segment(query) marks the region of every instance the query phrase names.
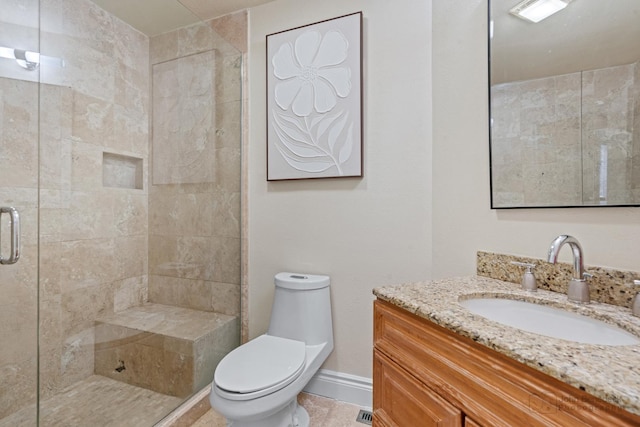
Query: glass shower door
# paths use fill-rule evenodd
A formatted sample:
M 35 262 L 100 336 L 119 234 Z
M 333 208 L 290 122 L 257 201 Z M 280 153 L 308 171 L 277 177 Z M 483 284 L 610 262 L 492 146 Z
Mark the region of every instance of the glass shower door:
M 0 426 L 33 426 L 37 424 L 38 366 L 37 342 L 38 322 L 38 196 L 39 132 L 39 71 L 37 53 L 39 49 L 39 1 L 22 1 L 0 0 L 0 109 L 0 212 L 0 325 Z
M 240 342 L 240 247 L 242 54 L 230 41 L 246 30 L 246 15 L 194 22 L 168 32 L 149 37 L 89 0 L 0 0 L 0 258 L 0 427 L 110 425 L 139 427 L 152 425 L 210 383 L 216 363 Z M 20 232 L 19 260 L 16 253 L 18 228 Z

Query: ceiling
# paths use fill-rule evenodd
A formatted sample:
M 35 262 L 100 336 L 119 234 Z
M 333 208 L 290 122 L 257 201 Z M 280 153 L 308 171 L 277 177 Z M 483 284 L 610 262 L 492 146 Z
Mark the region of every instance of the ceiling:
M 573 0 L 567 8 L 535 25 L 517 18 L 507 12 L 521 0 L 491 0 L 491 18 L 494 22 L 494 38 L 491 43 L 491 66 L 493 83 L 530 79 L 631 63 L 640 60 L 640 0 Z M 275 0 L 92 0 L 99 6 L 126 22 L 146 35 L 153 36 L 178 28 L 270 2 Z
M 530 23 L 510 15 L 509 10 L 521 0 L 491 0 L 491 18 L 494 22 L 494 37 L 491 44 L 491 58 L 492 82 L 516 81 L 608 67 L 614 65 L 630 64 L 640 59 L 640 0 L 574 0 L 563 10 L 537 24 Z
M 126 22 L 130 25 L 148 36 L 153 36 L 201 21 L 203 21 L 273 1 L 272 0 L 148 0 L 93 0 L 97 5 Z

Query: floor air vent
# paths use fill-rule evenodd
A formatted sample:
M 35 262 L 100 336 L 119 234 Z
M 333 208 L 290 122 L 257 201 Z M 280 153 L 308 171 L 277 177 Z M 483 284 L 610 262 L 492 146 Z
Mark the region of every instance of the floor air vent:
M 371 425 L 372 423 L 372 414 L 370 411 L 360 410 L 356 419 L 356 421 L 365 424 Z

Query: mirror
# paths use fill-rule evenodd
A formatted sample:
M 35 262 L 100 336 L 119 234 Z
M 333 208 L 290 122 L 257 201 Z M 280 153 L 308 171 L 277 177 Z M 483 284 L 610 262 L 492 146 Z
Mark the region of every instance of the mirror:
M 490 125 L 491 208 L 510 208 L 602 206 L 639 206 L 640 199 L 640 0 L 554 0 L 566 4 L 565 8 L 536 24 L 510 14 L 510 10 L 519 4 L 519 0 L 489 0 Z

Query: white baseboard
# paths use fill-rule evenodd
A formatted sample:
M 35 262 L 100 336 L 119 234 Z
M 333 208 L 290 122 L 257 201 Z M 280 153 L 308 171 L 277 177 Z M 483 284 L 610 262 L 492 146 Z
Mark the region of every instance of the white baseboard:
M 360 406 L 368 409 L 372 408 L 372 379 L 353 375 L 322 369 L 317 372 L 304 389 L 305 392 Z

